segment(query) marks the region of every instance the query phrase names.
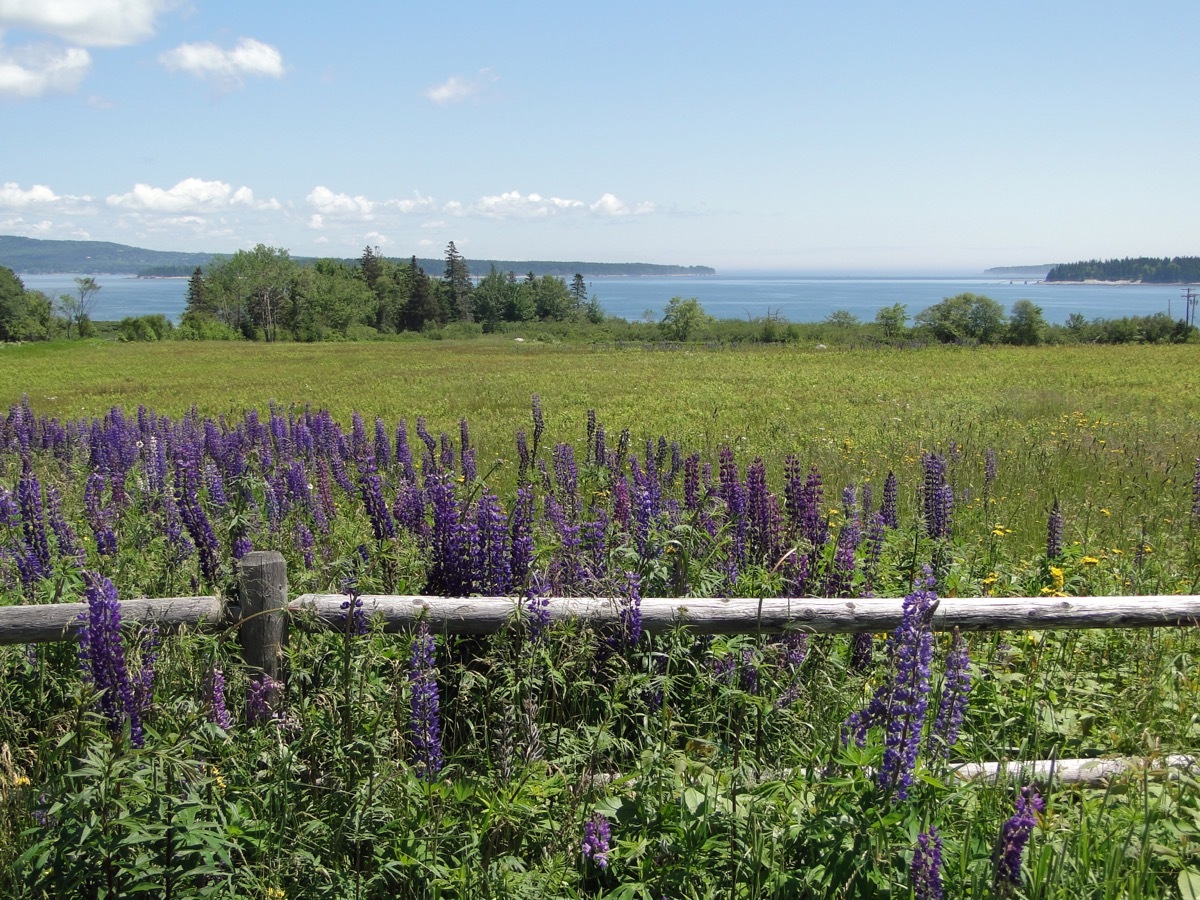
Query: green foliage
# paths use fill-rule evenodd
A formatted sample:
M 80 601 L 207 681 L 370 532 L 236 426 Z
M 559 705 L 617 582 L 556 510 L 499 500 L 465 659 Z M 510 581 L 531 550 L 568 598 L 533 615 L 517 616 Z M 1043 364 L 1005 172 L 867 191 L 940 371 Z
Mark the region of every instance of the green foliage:
M 918 327 L 926 329 L 938 340 L 944 343 L 977 343 L 988 344 L 998 342 L 1003 335 L 1006 322 L 1005 314 L 1000 304 L 988 297 L 971 293 L 964 293 L 946 299 L 918 313 L 915 322 Z
M 49 299 L 39 291 L 27 291 L 21 281 L 11 269 L 0 266 L 0 341 L 44 340 L 52 336 L 55 329 L 53 313 Z
M 1081 281 L 1088 280 L 1111 281 L 1129 281 L 1147 283 L 1200 283 L 1200 257 L 1151 258 L 1147 257 L 1127 258 L 1122 259 L 1092 260 L 1054 266 L 1046 276 L 1046 281 Z
M 1015 301 L 1011 311 L 1008 328 L 1008 342 L 1018 345 L 1032 346 L 1045 342 L 1048 330 L 1048 326 L 1043 316 L 1042 309 L 1026 299 Z
M 164 315 L 157 314 L 135 317 L 126 317 L 118 324 L 118 336 L 121 341 L 156 341 L 168 339 L 174 336 L 175 329 L 172 323 Z
M 666 339 L 674 341 L 686 341 L 702 332 L 714 323 L 713 318 L 706 313 L 697 298 L 684 298 L 676 296 L 670 300 L 664 310 L 660 326 L 663 335 Z

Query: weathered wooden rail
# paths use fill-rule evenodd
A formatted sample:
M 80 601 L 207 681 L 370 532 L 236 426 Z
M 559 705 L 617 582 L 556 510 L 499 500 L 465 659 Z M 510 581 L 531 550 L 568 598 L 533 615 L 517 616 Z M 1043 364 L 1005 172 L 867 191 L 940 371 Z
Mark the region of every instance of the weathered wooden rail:
M 282 655 L 291 618 L 310 618 L 329 628 L 346 627 L 346 595 L 302 594 L 289 602 L 286 563 L 276 550 L 247 553 L 239 567 L 241 606 L 211 596 L 121 600 L 122 622 L 152 623 L 163 629 L 239 627 L 245 663 L 276 678 L 282 677 Z M 780 633 L 788 631 L 829 634 L 891 631 L 900 622 L 902 598 L 826 599 L 643 598 L 639 604 L 643 630 L 655 634 L 683 627 L 700 634 Z M 934 630 L 982 631 L 1200 626 L 1200 596 L 1125 596 L 1115 597 L 941 598 L 932 620 Z M 437 632 L 449 634 L 487 634 L 503 630 L 522 612 L 521 602 L 511 597 L 448 598 L 425 596 L 363 595 L 362 611 L 368 618 L 380 621 L 386 631 L 404 631 L 424 620 Z M 1141 771 L 1161 777 L 1198 769 L 1197 757 L 1177 755 L 1152 760 L 1126 757 L 1103 759 L 1026 761 L 967 764 L 953 769 L 960 779 L 1055 781 L 1097 784 L 1118 775 Z M 77 636 L 86 603 L 0 607 L 0 645 L 72 640 Z M 601 627 L 618 623 L 622 602 L 617 598 L 565 597 L 544 600 L 544 615 L 551 621 L 578 620 Z

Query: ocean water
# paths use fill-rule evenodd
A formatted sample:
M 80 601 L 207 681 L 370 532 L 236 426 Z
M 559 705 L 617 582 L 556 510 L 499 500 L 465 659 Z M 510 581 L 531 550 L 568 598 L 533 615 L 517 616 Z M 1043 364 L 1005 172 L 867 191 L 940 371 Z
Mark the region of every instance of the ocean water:
M 1015 301 L 1027 298 L 1042 308 L 1047 321 L 1061 324 L 1074 312 L 1090 319 L 1170 312 L 1176 319 L 1183 316 L 1182 288 L 1170 285 L 1053 284 L 972 276 L 954 277 L 819 277 L 764 275 L 717 276 L 702 277 L 626 278 L 600 278 L 589 281 L 589 288 L 607 314 L 637 321 L 647 315 L 657 321 L 671 297 L 696 297 L 708 313 L 719 318 L 760 318 L 770 314 L 794 322 L 820 321 L 836 310 L 845 310 L 864 320 L 873 319 L 878 309 L 901 302 L 911 316 L 943 299 L 966 291 L 987 295 L 1009 310 Z M 178 323 L 186 304 L 187 279 L 142 279 L 124 275 L 97 275 L 102 290 L 96 296 L 93 319 L 118 320 L 126 316 L 162 313 Z M 27 288 L 40 290 L 53 297 L 74 291 L 74 274 L 21 275 Z

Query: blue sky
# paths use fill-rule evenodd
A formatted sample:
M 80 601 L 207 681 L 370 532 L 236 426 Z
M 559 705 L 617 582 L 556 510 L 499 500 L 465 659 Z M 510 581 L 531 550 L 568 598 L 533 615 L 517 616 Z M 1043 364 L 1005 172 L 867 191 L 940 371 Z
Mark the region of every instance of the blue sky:
M 450 239 L 469 257 L 708 264 L 722 270 L 973 273 L 985 267 L 1131 255 L 1200 254 L 1200 53 L 1200 3 L 1188 2 L 879 2 L 673 2 L 400 4 L 127 0 L 0 0 L 0 234 L 109 240 L 159 249 L 227 252 L 262 242 L 303 255 L 357 256 L 368 243 L 391 255 L 439 256 Z

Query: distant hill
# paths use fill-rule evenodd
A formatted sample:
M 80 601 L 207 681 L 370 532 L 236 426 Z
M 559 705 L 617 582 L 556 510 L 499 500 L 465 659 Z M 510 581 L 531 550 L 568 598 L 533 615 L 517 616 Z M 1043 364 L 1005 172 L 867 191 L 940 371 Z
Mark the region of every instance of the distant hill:
M 0 235 L 0 264 L 20 273 L 38 274 L 59 273 L 100 273 L 144 275 L 150 277 L 187 276 L 198 266 L 203 267 L 227 254 L 156 251 L 109 242 L 50 240 Z M 587 278 L 690 275 L 715 275 L 715 270 L 706 266 L 679 266 L 633 263 L 468 260 L 470 275 L 485 276 L 494 264 L 496 270 L 523 275 L 531 271 L 536 275 L 554 275 L 569 278 L 578 273 Z M 418 259 L 418 263 L 430 274 L 439 276 L 444 266 L 443 259 Z M 309 264 L 317 258 L 293 257 L 299 264 Z M 407 256 L 397 258 L 401 263 L 411 258 Z
M 1099 281 L 1119 281 L 1164 284 L 1187 283 L 1200 283 L 1200 257 L 1150 258 L 1149 257 L 1101 260 L 1093 260 L 1057 265 L 1046 276 L 1047 281 L 1065 282 L 1094 280 Z
M 1049 272 L 1054 268 L 1054 264 L 1043 264 L 1041 265 L 1013 266 L 1005 266 L 989 268 L 984 271 L 984 275 L 1008 278 L 1018 278 L 1022 279 L 1035 278 L 1039 280 L 1044 280 Z

